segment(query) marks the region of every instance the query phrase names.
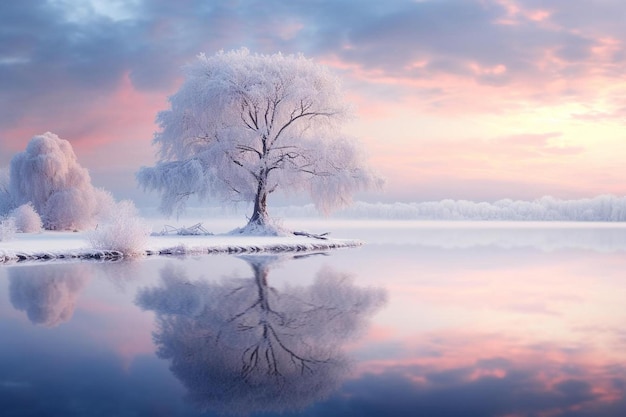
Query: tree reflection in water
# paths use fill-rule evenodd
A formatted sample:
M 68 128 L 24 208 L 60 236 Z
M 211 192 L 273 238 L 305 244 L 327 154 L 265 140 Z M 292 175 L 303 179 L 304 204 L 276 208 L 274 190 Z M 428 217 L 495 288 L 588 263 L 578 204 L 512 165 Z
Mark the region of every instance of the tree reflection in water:
M 77 298 L 91 276 L 91 272 L 86 264 L 52 264 L 23 267 L 18 266 L 10 268 L 8 272 L 10 284 L 10 299 L 13 306 L 18 310 L 25 311 L 31 323 L 52 327 L 67 321 L 72 317 L 74 311 Z
M 142 309 L 156 311 L 158 328 L 153 335 L 161 358 L 171 360 L 170 368 L 186 387 L 191 401 L 200 407 L 233 414 L 246 414 L 257 411 L 280 411 L 301 409 L 315 401 L 324 398 L 336 389 L 349 370 L 349 361 L 343 350 L 343 345 L 363 331 L 369 317 L 385 303 L 386 295 L 383 289 L 355 287 L 351 276 L 326 268 L 318 272 L 313 283 L 307 286 L 288 285 L 280 290 L 270 285 L 267 278 L 273 265 L 286 258 L 271 256 L 248 256 L 242 258 L 251 266 L 254 276 L 250 278 L 231 278 L 216 282 L 204 280 L 190 281 L 183 270 L 170 267 L 161 271 L 162 286 L 140 290 L 136 301 Z

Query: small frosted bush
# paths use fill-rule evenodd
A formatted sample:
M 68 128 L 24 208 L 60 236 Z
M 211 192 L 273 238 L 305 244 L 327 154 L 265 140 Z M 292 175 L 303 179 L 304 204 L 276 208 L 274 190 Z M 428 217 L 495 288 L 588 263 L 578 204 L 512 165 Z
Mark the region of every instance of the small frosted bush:
M 13 238 L 15 233 L 16 233 L 16 229 L 15 222 L 13 218 L 0 218 L 0 241 L 4 241 L 9 240 Z
M 29 202 L 20 206 L 14 210 L 11 215 L 14 218 L 16 230 L 23 233 L 39 233 L 43 227 L 41 218 L 34 208 Z
M 113 216 L 115 215 L 118 206 L 114 198 L 111 193 L 105 190 L 97 187 L 94 191 L 94 195 L 96 203 L 96 218 L 98 222 L 105 222 Z M 136 209 L 132 208 L 134 209 L 136 214 Z
M 138 215 L 137 209 L 131 201 L 125 200 L 116 204 L 114 212 L 104 223 L 99 225 L 97 229 L 88 233 L 88 238 L 90 242 L 95 249 L 109 250 L 116 250 L 128 255 L 137 255 L 143 253 L 145 250 L 151 230 L 151 227 L 141 218 Z

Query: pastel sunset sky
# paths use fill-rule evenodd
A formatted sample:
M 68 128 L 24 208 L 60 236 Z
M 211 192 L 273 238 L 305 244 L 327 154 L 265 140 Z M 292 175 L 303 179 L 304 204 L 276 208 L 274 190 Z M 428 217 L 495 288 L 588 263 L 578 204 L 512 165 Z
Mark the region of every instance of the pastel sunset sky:
M 361 139 L 370 156 L 370 163 L 387 179 L 384 191 L 358 196 L 369 201 L 424 201 L 448 198 L 491 201 L 503 198 L 532 199 L 547 195 L 563 198 L 590 197 L 607 193 L 626 195 L 626 9 L 623 0 L 315 0 L 311 1 L 257 0 L 210 1 L 206 0 L 0 0 L 0 166 L 6 166 L 14 153 L 22 151 L 32 136 L 50 131 L 71 142 L 81 164 L 89 169 L 94 184 L 110 190 L 117 198 L 132 198 L 141 204 L 151 198 L 138 188 L 133 175 L 141 165 L 154 165 L 156 148 L 151 145 L 157 111 L 167 109 L 167 99 L 182 83 L 181 67 L 199 54 L 246 47 L 257 53 L 300 53 L 330 67 L 342 78 L 347 97 L 355 105 L 357 117 L 346 126 L 347 132 Z

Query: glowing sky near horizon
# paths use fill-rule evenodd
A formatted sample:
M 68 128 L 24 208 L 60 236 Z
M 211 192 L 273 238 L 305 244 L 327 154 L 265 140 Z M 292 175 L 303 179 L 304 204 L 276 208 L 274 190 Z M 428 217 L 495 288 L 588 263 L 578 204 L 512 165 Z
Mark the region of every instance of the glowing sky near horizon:
M 360 196 L 369 201 L 419 201 L 445 199 L 496 200 L 501 198 L 532 199 L 547 195 L 563 198 L 589 197 L 606 193 L 626 195 L 626 133 L 626 10 L 622 0 L 424 0 L 420 1 L 328 0 L 286 2 L 279 0 L 256 1 L 152 0 L 31 0 L 0 2 L 0 166 L 6 166 L 14 153 L 22 150 L 31 137 L 49 130 L 72 143 L 81 164 L 90 170 L 94 184 L 109 189 L 116 197 L 147 201 L 151 198 L 136 187 L 134 172 L 142 165 L 154 165 L 156 148 L 151 145 L 156 113 L 167 107 L 167 97 L 175 92 L 182 80 L 180 68 L 199 54 L 246 47 L 257 53 L 299 53 L 332 67 L 343 80 L 348 99 L 355 104 L 356 117 L 345 129 L 362 140 L 373 166 L 388 180 L 385 190 Z

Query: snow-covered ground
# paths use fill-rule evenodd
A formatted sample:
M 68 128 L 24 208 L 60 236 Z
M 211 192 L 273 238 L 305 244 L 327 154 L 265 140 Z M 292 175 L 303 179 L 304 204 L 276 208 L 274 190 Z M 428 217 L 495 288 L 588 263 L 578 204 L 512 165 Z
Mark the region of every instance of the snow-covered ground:
M 304 236 L 248 236 L 220 234 L 204 236 L 182 236 L 174 235 L 158 236 L 154 235 L 150 236 L 144 255 L 175 255 L 213 253 L 244 253 L 267 252 L 310 251 L 359 246 L 364 242 L 351 239 L 320 239 Z M 91 247 L 85 232 L 60 232 L 47 231 L 40 233 L 17 233 L 12 239 L 0 242 L 0 262 L 14 262 L 28 260 L 71 259 L 119 259 L 125 255 L 117 251 L 98 250 Z
M 164 230 L 166 224 L 175 227 L 188 227 L 201 221 L 204 228 L 215 235 L 205 236 L 151 235 L 145 248 L 145 255 L 176 255 L 210 253 L 235 253 L 309 251 L 358 246 L 363 244 L 404 246 L 411 245 L 436 248 L 450 248 L 488 247 L 497 248 L 530 247 L 551 251 L 575 248 L 605 252 L 626 251 L 626 223 L 620 222 L 464 222 L 376 220 L 301 219 L 285 219 L 280 223 L 288 230 L 304 230 L 320 234 L 330 232 L 329 239 L 323 240 L 302 236 L 253 236 L 231 235 L 227 233 L 243 224 L 240 218 L 217 218 L 206 220 L 198 218 L 186 218 L 179 221 L 152 218 L 152 231 L 157 232 Z M 24 260 L 80 258 L 91 259 L 117 259 L 124 255 L 118 252 L 92 249 L 86 232 L 44 232 L 30 234 L 16 233 L 10 240 L 0 241 L 0 263 Z

